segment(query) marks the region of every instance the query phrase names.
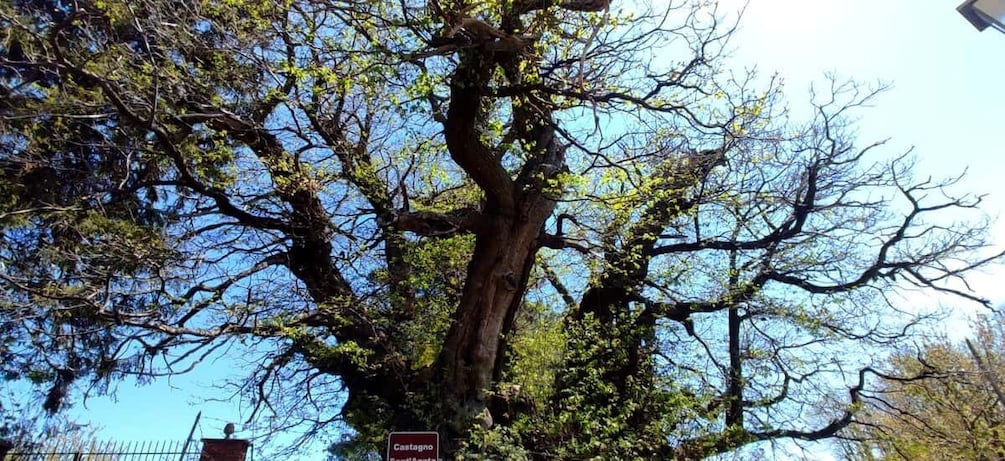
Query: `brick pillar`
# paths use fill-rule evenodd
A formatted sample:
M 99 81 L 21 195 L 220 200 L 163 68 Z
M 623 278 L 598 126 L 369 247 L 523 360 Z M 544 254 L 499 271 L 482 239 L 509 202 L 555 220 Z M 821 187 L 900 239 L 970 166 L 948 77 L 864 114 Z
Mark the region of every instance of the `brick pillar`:
M 6 457 L 7 453 L 13 448 L 13 444 L 5 440 L 0 440 L 0 461 L 3 461 Z
M 247 452 L 250 444 L 247 440 L 231 439 L 206 439 L 202 439 L 203 444 L 200 461 L 245 461 Z

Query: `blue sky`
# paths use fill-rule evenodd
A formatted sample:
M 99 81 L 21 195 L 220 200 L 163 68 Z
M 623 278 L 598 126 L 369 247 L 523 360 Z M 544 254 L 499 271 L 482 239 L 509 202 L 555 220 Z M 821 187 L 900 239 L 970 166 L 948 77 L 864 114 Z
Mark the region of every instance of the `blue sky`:
M 821 80 L 825 71 L 867 82 L 880 81 L 892 83 L 893 88 L 877 100 L 876 107 L 860 113 L 859 132 L 863 142 L 891 138 L 887 151 L 891 156 L 912 147 L 919 160 L 918 176 L 947 176 L 970 170 L 959 192 L 990 193 L 985 202 L 986 213 L 999 217 L 1005 209 L 1005 159 L 1001 161 L 1005 126 L 1005 35 L 992 30 L 978 32 L 954 10 L 959 0 L 750 0 L 739 32 L 732 38 L 734 68 L 757 67 L 762 74 L 780 73 L 795 113 L 806 107 L 810 83 Z M 230 375 L 230 365 L 224 360 L 204 364 L 198 373 L 161 380 L 139 388 L 128 382 L 120 383 L 117 399 L 95 398 L 79 403 L 72 412 L 82 421 L 101 426 L 100 438 L 124 440 L 184 439 L 198 410 L 204 415 L 195 437 L 220 437 L 226 421 L 242 422 L 247 416 L 234 403 L 204 402 L 205 398 L 221 398 L 215 382 Z M 995 282 L 1005 272 L 997 269 L 972 278 L 974 290 L 998 304 L 1005 303 L 1005 284 Z M 735 11 L 744 6 L 743 0 L 723 0 L 719 11 Z M 935 305 L 945 300 L 922 295 L 905 301 Z M 998 221 L 993 236 L 999 245 L 1005 244 L 1005 226 Z M 947 324 L 954 334 L 964 331 L 961 319 Z M 237 433 L 246 438 L 257 434 L 251 427 Z M 971 306 L 961 308 L 961 318 L 975 309 Z
M 1001 84 L 1005 71 L 1005 35 L 991 29 L 979 32 L 956 12 L 957 0 L 930 0 L 922 2 L 902 0 L 865 1 L 855 0 L 802 1 L 794 0 L 750 0 L 740 30 L 731 43 L 735 48 L 733 59 L 737 66 L 755 66 L 763 73 L 777 72 L 782 76 L 794 112 L 806 107 L 810 84 L 821 81 L 824 71 L 866 82 L 880 81 L 892 84 L 892 88 L 876 100 L 875 107 L 859 112 L 859 138 L 863 143 L 890 138 L 884 152 L 894 156 L 913 147 L 918 161 L 917 178 L 954 176 L 966 171 L 966 178 L 954 191 L 987 195 L 982 207 L 991 217 L 1001 217 L 1005 208 L 1005 144 L 1002 139 L 1005 117 L 1005 87 Z M 1005 286 L 996 281 L 1003 272 L 1000 267 L 968 279 L 977 294 L 992 300 L 995 305 L 1005 303 Z M 1005 223 L 1000 219 L 993 226 L 992 237 L 999 248 L 1005 244 Z M 934 304 L 952 301 L 928 296 L 910 297 L 909 302 Z M 724 9 L 737 9 L 745 3 L 740 0 L 722 0 Z M 950 322 L 952 335 L 960 332 L 964 322 Z M 962 305 L 960 313 L 971 314 L 975 306 Z

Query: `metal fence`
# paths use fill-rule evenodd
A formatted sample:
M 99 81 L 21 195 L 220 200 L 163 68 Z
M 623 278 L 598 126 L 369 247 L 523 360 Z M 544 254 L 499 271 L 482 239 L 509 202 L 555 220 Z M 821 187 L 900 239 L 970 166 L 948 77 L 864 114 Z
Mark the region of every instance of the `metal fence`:
M 201 442 L 192 441 L 187 444 L 183 441 L 123 442 L 76 442 L 62 441 L 49 444 L 45 443 L 26 448 L 15 448 L 0 461 L 199 461 Z

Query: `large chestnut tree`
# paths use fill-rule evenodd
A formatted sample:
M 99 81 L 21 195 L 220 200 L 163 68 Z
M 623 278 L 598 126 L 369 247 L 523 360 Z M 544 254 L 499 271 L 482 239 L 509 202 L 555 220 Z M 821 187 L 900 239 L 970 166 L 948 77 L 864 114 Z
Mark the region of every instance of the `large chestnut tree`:
M 224 356 L 249 368 L 239 388 L 256 414 L 344 434 L 339 453 L 379 450 L 387 431 L 424 429 L 440 431 L 448 455 L 554 459 L 696 459 L 775 439 L 819 440 L 833 436 L 852 421 L 872 369 L 857 353 L 896 342 L 920 319 L 888 297 L 896 287 L 913 286 L 982 301 L 956 283 L 985 262 L 983 221 L 959 222 L 980 200 L 951 194 L 948 182 L 911 178 L 911 159 L 856 140 L 847 115 L 874 97 L 874 89 L 839 81 L 817 93 L 807 120 L 789 119 L 776 79 L 729 71 L 721 57 L 733 29 L 711 1 L 618 3 L 582 0 L 218 0 L 14 0 L 0 3 L 0 361 L 5 379 L 36 382 L 45 408 L 56 413 L 78 389 L 102 389 L 127 375 L 158 376 L 214 364 L 203 358 Z

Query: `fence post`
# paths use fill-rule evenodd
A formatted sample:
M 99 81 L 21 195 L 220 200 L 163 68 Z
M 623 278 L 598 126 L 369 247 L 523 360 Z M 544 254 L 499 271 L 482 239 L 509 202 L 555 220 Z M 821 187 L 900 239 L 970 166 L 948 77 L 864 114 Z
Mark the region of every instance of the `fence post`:
M 249 441 L 237 439 L 207 439 L 202 439 L 203 445 L 200 457 L 200 461 L 245 461 L 248 449 L 250 445 Z
M 7 453 L 13 448 L 13 444 L 5 440 L 0 440 L 0 461 L 3 461 L 6 457 Z

